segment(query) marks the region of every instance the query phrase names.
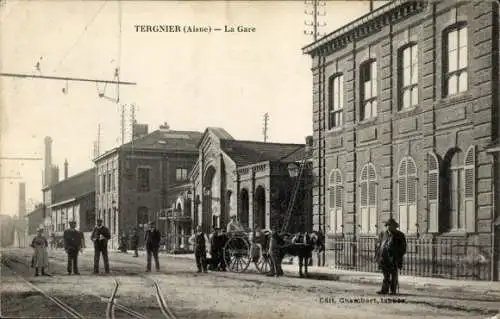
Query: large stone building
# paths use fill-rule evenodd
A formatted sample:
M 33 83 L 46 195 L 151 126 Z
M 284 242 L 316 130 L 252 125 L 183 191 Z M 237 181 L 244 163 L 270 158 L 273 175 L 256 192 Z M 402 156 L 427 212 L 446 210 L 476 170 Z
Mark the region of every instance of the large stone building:
M 229 220 L 231 215 L 237 215 L 242 225 L 250 229 L 275 227 L 280 228 L 288 222 L 288 231 L 306 231 L 312 228 L 310 186 L 312 182 L 309 166 L 307 164 L 308 155 L 304 144 L 285 144 L 235 140 L 231 135 L 221 128 L 207 128 L 199 144 L 199 156 L 190 176 L 193 185 L 192 206 L 194 224 L 201 225 L 205 232 L 210 232 L 213 226 L 225 227 Z M 300 165 L 304 161 L 304 170 L 300 177 L 289 176 L 288 165 L 292 163 Z M 298 194 L 295 199 L 294 208 L 289 214 L 288 209 L 291 195 L 297 182 L 299 177 Z
M 439 244 L 441 239 L 454 239 L 457 247 L 473 247 L 485 256 L 489 269 L 482 276 L 498 278 L 500 268 L 498 248 L 500 235 L 499 228 L 492 223 L 498 216 L 499 189 L 494 190 L 494 179 L 500 177 L 498 162 L 487 150 L 498 135 L 500 127 L 499 92 L 499 10 L 497 1 L 403 1 L 397 0 L 377 9 L 305 47 L 303 51 L 311 56 L 314 88 L 314 173 L 320 180 L 314 190 L 314 225 L 329 232 L 330 241 L 338 235 L 355 238 L 372 237 L 383 229 L 384 221 L 393 216 L 410 239 L 423 236 L 432 238 Z M 454 250 L 455 256 L 470 253 L 466 250 Z
M 113 239 L 111 247 L 118 248 L 117 237 L 124 232 L 128 234 L 132 228 L 143 229 L 149 221 L 156 221 L 159 212 L 169 207 L 178 194 L 170 189 L 187 181 L 189 172 L 193 166 L 198 155 L 196 146 L 202 134 L 201 132 L 183 131 L 176 131 L 163 127 L 153 132 L 134 139 L 130 142 L 122 145 L 107 152 L 94 159 L 96 167 L 95 187 L 96 191 L 96 213 L 110 229 Z M 142 233 L 138 236 L 142 241 Z

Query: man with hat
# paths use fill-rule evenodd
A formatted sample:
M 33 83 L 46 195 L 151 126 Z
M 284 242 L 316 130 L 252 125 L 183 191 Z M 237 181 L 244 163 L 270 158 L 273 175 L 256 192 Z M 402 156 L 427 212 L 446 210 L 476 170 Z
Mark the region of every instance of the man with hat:
M 406 239 L 404 234 L 398 230 L 399 224 L 391 217 L 385 224 L 386 230 L 380 233 L 379 237 L 379 241 L 377 245 L 376 255 L 379 267 L 382 272 L 384 277 L 381 290 L 376 293 L 380 294 L 396 294 L 398 286 L 398 269 L 402 269 L 403 263 L 403 258 L 406 252 Z
M 230 222 L 227 225 L 227 233 L 241 232 L 245 230 L 243 228 L 237 220 L 237 216 L 232 214 Z
M 99 267 L 100 255 L 102 254 L 103 259 L 104 263 L 105 272 L 108 273 L 110 272 L 109 267 L 108 253 L 107 246 L 108 241 L 111 237 L 109 229 L 102 224 L 102 219 L 98 219 L 95 224 L 97 224 L 92 233 L 91 239 L 94 243 L 94 269 L 93 273 L 95 274 L 99 273 Z
M 79 275 L 78 266 L 78 253 L 82 251 L 84 244 L 84 238 L 83 233 L 76 229 L 76 221 L 69 221 L 70 228 L 64 231 L 63 240 L 64 238 L 64 248 L 67 254 L 67 270 L 69 276 L 72 272 L 72 270 L 75 275 Z
M 161 233 L 156 227 L 154 221 L 149 223 L 150 228 L 145 233 L 145 242 L 147 254 L 147 267 L 146 271 L 149 272 L 151 271 L 151 260 L 154 256 L 156 272 L 160 270 L 160 267 L 158 255 L 161 239 Z

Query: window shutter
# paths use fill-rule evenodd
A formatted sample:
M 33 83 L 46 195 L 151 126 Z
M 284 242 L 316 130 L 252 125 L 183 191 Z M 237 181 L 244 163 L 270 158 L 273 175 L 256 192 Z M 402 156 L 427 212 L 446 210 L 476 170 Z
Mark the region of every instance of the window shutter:
M 334 186 L 330 186 L 329 189 L 329 205 L 330 209 L 333 209 L 335 206 L 335 188 Z
M 476 220 L 475 197 L 475 146 L 470 146 L 466 153 L 464 165 L 464 199 L 465 219 L 466 223 L 465 224 L 466 232 L 470 233 L 476 231 Z
M 376 234 L 377 216 L 376 207 L 370 207 L 369 210 L 369 233 L 372 234 Z
M 377 205 L 376 204 L 376 182 L 374 181 L 370 181 L 369 184 L 369 191 L 368 189 L 369 195 L 369 201 L 368 205 L 373 206 Z
M 336 211 L 336 228 L 337 233 L 342 233 L 343 217 L 343 215 L 342 208 L 337 208 Z
M 334 233 L 336 229 L 336 225 L 335 222 L 336 220 L 335 211 L 334 209 L 330 209 L 329 214 L 329 220 L 330 232 L 333 233 Z
M 365 233 L 365 234 L 369 232 L 369 216 L 368 207 L 362 207 L 361 210 L 361 233 Z
M 368 183 L 369 182 L 365 181 L 361 183 L 361 196 L 360 201 L 361 207 L 366 207 L 368 204 Z
M 427 187 L 428 213 L 428 232 L 435 233 L 439 232 L 439 202 L 440 198 L 439 193 L 439 162 L 437 157 L 434 153 L 429 153 L 427 157 L 428 174 Z
M 417 229 L 417 225 L 416 224 L 418 223 L 417 214 L 417 208 L 416 204 L 411 204 L 409 205 L 408 206 L 408 233 L 416 233 Z
M 407 233 L 408 229 L 408 210 L 407 212 L 408 207 L 405 202 L 405 204 L 399 205 L 399 221 L 400 229 L 403 233 Z

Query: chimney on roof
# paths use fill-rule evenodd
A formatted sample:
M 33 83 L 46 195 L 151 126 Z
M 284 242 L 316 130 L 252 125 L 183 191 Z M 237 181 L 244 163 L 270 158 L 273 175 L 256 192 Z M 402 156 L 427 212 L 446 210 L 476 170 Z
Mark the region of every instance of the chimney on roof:
M 65 181 L 68 177 L 68 163 L 67 159 L 65 159 L 64 166 L 64 179 Z
M 165 122 L 159 127 L 161 131 L 162 130 L 169 130 L 170 128 L 170 127 L 167 122 Z
M 374 11 L 373 10 L 373 4 L 374 6 L 373 0 L 370 0 L 369 2 L 370 8 L 370 12 Z
M 312 151 L 313 145 L 313 136 L 306 136 L 305 142 L 306 140 L 305 150 L 306 154 L 310 153 Z

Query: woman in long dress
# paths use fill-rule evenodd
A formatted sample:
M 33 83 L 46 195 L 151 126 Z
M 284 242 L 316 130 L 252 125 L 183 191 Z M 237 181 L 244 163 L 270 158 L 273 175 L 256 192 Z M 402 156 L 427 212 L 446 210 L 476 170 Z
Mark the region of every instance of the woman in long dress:
M 34 249 L 33 261 L 33 265 L 35 269 L 35 276 L 39 276 L 39 270 L 41 267 L 41 274 L 46 276 L 45 268 L 48 268 L 48 254 L 47 250 L 48 246 L 48 242 L 45 236 L 43 236 L 43 229 L 39 229 L 31 244 Z

